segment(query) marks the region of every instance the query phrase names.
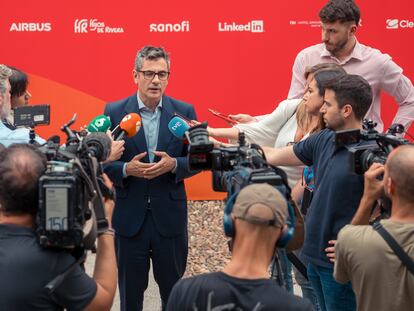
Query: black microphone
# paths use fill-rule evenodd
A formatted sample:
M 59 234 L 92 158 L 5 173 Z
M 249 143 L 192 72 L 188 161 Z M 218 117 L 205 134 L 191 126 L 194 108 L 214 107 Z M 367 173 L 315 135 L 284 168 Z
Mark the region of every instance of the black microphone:
M 84 138 L 82 142 L 88 149 L 88 150 L 99 162 L 103 162 L 104 161 L 109 157 L 111 150 L 112 141 L 111 140 L 106 133 L 96 132 L 95 133 L 91 133 Z
M 57 135 L 53 135 L 55 136 L 51 136 L 47 141 L 48 142 L 50 142 L 57 145 L 60 145 L 60 137 Z

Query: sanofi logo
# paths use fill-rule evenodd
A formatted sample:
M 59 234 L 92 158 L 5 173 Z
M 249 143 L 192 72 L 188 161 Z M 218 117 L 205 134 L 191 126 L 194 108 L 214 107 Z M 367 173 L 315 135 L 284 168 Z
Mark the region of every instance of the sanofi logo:
M 160 24 L 153 23 L 149 25 L 149 31 L 152 32 L 189 32 L 190 30 L 190 25 L 189 21 L 183 21 L 180 23 L 174 23 L 176 24 L 168 23 L 158 23 Z

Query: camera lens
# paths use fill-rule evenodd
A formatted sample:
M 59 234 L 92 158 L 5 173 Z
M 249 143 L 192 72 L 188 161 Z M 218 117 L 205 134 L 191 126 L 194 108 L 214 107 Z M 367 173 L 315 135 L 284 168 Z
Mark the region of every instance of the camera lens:
M 361 155 L 361 161 L 360 161 L 362 168 L 363 172 L 367 171 L 372 164 L 374 163 L 378 163 L 385 164 L 387 156 L 386 153 L 380 150 L 365 150 Z

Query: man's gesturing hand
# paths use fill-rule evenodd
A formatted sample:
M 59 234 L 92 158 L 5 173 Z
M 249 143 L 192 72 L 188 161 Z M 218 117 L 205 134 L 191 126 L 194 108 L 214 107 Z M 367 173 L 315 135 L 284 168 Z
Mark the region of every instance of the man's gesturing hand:
M 147 152 L 144 152 L 137 155 L 127 163 L 126 170 L 127 175 L 130 176 L 140 177 L 144 177 L 144 171 L 149 168 L 150 168 L 156 164 L 154 163 L 147 163 L 141 162 L 141 158 L 142 159 L 146 156 Z
M 153 166 L 145 169 L 143 177 L 147 179 L 152 179 L 165 173 L 169 172 L 174 169 L 176 163 L 175 159 L 171 158 L 166 152 L 157 151 L 153 151 L 155 155 L 160 157 L 161 158 L 159 162 L 155 163 L 153 163 Z

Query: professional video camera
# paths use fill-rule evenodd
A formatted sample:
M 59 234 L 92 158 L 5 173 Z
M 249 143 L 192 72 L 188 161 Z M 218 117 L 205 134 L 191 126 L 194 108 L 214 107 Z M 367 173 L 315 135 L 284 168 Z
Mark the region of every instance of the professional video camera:
M 376 123 L 369 120 L 364 120 L 363 125 L 363 130 L 346 130 L 336 132 L 336 147 L 344 147 L 348 149 L 350 155 L 350 159 L 353 172 L 357 174 L 364 174 L 367 169 L 375 162 L 384 164 L 390 152 L 399 145 L 410 144 L 408 140 L 396 136 L 396 134 L 404 133 L 404 127 L 399 124 L 395 124 L 390 127 L 386 133 L 378 133 L 375 129 Z
M 280 169 L 272 167 L 266 162 L 264 154 L 261 148 L 257 145 L 246 145 L 244 133 L 240 132 L 237 146 L 214 148 L 214 144 L 209 139 L 207 129 L 207 123 L 203 123 L 189 129 L 186 135 L 189 142 L 189 166 L 191 170 L 211 170 L 213 174 L 213 190 L 231 193 L 237 193 L 245 186 L 251 183 L 267 183 L 274 186 L 285 195 L 291 190 L 285 187 L 287 178 L 285 173 Z
M 104 133 L 88 133 L 84 131 L 77 132 L 69 129 L 76 119 L 76 115 L 60 129 L 67 135 L 67 140 L 64 146 L 60 146 L 59 136 L 38 148 L 47 156 L 47 169 L 39 181 L 39 205 L 36 222 L 36 230 L 40 245 L 44 247 L 72 249 L 76 248 L 92 250 L 97 234 L 106 231 L 108 227 L 108 223 L 105 217 L 105 210 L 102 196 L 112 197 L 113 193 L 103 183 L 101 166 L 99 162 L 104 161 L 109 155 L 111 148 L 111 139 Z M 86 229 L 89 233 L 83 233 Z
M 349 159 L 351 163 L 352 171 L 356 174 L 364 174 L 373 163 L 378 163 L 385 164 L 388 156 L 393 149 L 401 145 L 410 144 L 408 140 L 401 138 L 395 135 L 404 133 L 404 127 L 399 124 L 394 124 L 388 129 L 387 133 L 379 133 L 374 129 L 377 124 L 369 120 L 364 120 L 363 125 L 363 130 L 346 130 L 336 132 L 336 142 L 337 148 L 345 147 L 349 152 Z M 384 194 L 373 207 L 373 223 L 379 219 L 389 218 L 391 214 L 391 201 Z M 375 210 L 379 212 L 377 214 Z

